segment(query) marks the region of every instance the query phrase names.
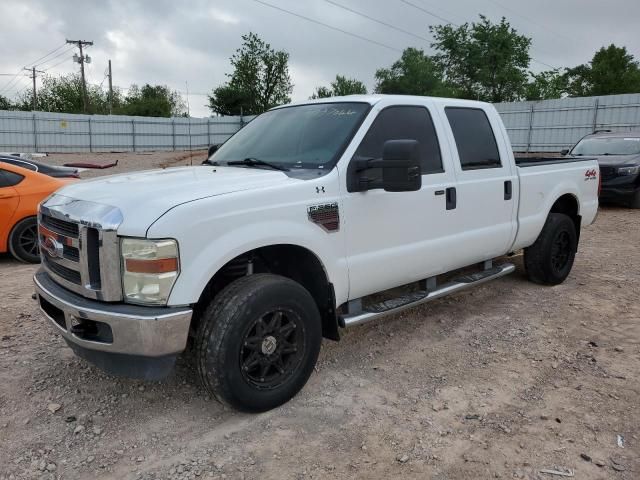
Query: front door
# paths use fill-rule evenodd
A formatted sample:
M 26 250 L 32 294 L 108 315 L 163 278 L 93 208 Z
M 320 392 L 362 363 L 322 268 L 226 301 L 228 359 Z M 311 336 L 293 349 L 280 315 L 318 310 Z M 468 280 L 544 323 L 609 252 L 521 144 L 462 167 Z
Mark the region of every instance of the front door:
M 350 161 L 361 158 L 381 158 L 384 144 L 387 140 L 410 139 L 419 141 L 422 169 L 422 189 L 412 192 L 387 192 L 380 188 L 375 188 L 362 192 L 348 192 L 348 162 L 342 162 L 339 166 L 344 191 L 341 216 L 344 220 L 350 287 L 349 298 L 352 299 L 425 278 L 448 270 L 452 259 L 447 253 L 447 237 L 453 233 L 451 225 L 456 211 L 447 209 L 445 190 L 455 185 L 454 173 L 447 162 L 443 161 L 439 139 L 445 132 L 438 132 L 432 120 L 433 109 L 429 99 L 419 103 L 385 106 L 384 101 L 375 105 L 369 117 L 363 125 L 364 135 L 360 134 L 353 140 L 357 146 Z M 380 177 L 381 171 L 369 170 L 366 175 L 372 180 Z

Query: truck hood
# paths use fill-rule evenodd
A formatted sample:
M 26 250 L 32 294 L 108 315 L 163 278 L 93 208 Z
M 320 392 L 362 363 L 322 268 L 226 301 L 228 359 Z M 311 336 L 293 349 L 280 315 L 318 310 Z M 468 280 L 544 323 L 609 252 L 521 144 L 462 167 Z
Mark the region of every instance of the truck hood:
M 632 166 L 640 164 L 640 155 L 607 155 L 605 156 L 596 156 L 599 165 L 604 166 Z
M 125 219 L 118 229 L 119 234 L 134 236 L 145 236 L 150 225 L 167 211 L 178 205 L 205 198 L 247 190 L 264 188 L 280 184 L 301 181 L 289 177 L 282 172 L 251 168 L 233 167 L 194 166 L 196 167 L 179 167 L 121 174 L 80 181 L 63 188 L 55 193 L 79 200 L 84 200 L 118 208 Z

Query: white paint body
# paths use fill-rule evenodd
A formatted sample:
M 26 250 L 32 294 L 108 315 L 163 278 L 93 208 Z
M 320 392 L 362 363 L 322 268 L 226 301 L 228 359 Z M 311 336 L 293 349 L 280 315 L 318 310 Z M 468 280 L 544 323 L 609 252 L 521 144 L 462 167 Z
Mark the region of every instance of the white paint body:
M 177 239 L 179 245 L 181 271 L 168 302 L 170 306 L 195 304 L 208 281 L 218 270 L 235 257 L 258 247 L 281 244 L 290 244 L 306 248 L 318 257 L 334 287 L 337 305 L 353 299 L 496 257 L 533 244 L 538 236 L 553 204 L 561 195 L 570 194 L 577 199 L 583 226 L 593 222 L 598 208 L 597 192 L 598 182 L 585 180 L 586 171 L 599 169 L 595 160 L 520 168 L 516 166 L 507 133 L 495 108 L 490 104 L 461 100 L 403 96 L 348 96 L 334 101 L 368 101 L 372 108 L 334 168 L 326 174 L 308 179 L 292 178 L 279 171 L 258 168 L 201 166 L 176 168 L 105 177 L 70 185 L 61 192 L 65 196 L 111 205 L 121 210 L 125 220 L 117 231 L 122 236 Z M 420 191 L 395 193 L 378 190 L 350 193 L 346 189 L 347 165 L 378 112 L 391 105 L 420 105 L 429 109 L 439 140 L 444 173 L 423 175 Z M 494 130 L 503 167 L 463 171 L 460 167 L 455 141 L 444 111 L 449 105 L 484 109 Z M 308 220 L 308 206 L 338 202 L 340 215 L 340 231 L 330 233 Z M 445 210 L 445 197 L 434 192 L 449 187 L 457 187 L 457 209 Z M 513 182 L 512 200 L 504 200 L 504 183 L 507 179 Z

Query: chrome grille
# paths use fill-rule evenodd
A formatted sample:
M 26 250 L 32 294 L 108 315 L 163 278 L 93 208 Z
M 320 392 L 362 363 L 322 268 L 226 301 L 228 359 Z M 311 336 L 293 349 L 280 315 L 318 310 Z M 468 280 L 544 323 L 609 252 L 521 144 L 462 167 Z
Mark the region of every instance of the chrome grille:
M 79 225 L 68 221 L 60 220 L 56 218 L 46 215 L 42 215 L 42 222 L 44 226 L 56 232 L 71 238 L 78 238 L 79 234 Z
M 66 267 L 53 261 L 45 255 L 43 258 L 45 266 L 59 276 L 72 283 L 76 285 L 81 285 L 81 276 L 79 271 L 71 268 Z
M 56 282 L 68 289 L 89 298 L 106 301 L 118 301 L 122 300 L 119 249 L 117 228 L 123 220 L 118 208 L 91 202 L 75 200 L 61 195 L 53 195 L 41 205 L 38 216 L 39 222 L 39 239 L 43 267 Z

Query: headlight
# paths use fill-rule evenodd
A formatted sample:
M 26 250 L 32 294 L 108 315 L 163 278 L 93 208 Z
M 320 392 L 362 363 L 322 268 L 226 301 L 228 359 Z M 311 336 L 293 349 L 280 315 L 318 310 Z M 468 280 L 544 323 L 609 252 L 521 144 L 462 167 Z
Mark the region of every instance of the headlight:
M 640 173 L 640 166 L 633 166 L 629 167 L 621 167 L 617 169 L 617 173 L 620 175 L 634 175 Z
M 122 269 L 123 275 L 122 279 L 124 299 L 126 302 L 150 305 L 162 305 L 166 304 L 172 288 L 179 273 L 179 259 L 177 242 L 171 239 L 153 240 L 130 238 L 122 238 L 121 243 Z

